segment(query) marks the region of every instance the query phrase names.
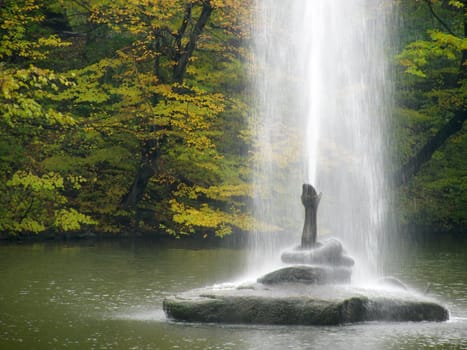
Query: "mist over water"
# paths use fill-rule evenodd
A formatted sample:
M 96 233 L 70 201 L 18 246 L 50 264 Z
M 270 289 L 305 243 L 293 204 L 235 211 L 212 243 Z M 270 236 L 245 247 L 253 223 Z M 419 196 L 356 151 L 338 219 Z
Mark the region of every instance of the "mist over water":
M 250 264 L 257 272 L 263 272 L 279 264 L 280 251 L 284 248 L 299 244 L 304 217 L 304 211 L 300 198 L 302 183 L 311 183 L 323 196 L 318 211 L 318 239 L 338 237 L 356 261 L 354 280 L 363 280 L 377 276 L 380 271 L 379 261 L 384 251 L 385 234 L 391 233 L 388 217 L 388 165 L 387 144 L 389 136 L 387 122 L 391 96 L 391 86 L 387 72 L 390 8 L 386 1 L 372 0 L 291 0 L 257 0 L 253 50 L 254 60 L 252 75 L 256 108 L 253 129 L 256 135 L 254 188 L 255 192 L 254 210 L 256 218 L 274 233 L 264 233 L 264 226 L 252 235 L 253 252 Z

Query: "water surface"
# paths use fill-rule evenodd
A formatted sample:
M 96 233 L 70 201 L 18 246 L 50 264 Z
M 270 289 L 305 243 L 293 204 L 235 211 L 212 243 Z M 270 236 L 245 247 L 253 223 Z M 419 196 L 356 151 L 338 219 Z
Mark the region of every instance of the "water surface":
M 245 270 L 246 251 L 235 249 L 195 246 L 185 242 L 116 241 L 79 244 L 47 244 L 5 245 L 0 247 L 0 349 L 294 349 L 317 348 L 342 349 L 467 349 L 467 242 L 446 241 L 420 244 L 411 248 L 408 256 L 387 264 L 386 270 L 418 290 L 424 290 L 430 281 L 429 294 L 446 304 L 451 311 L 451 321 L 444 323 L 370 323 L 329 327 L 215 325 L 176 323 L 166 320 L 161 307 L 163 298 L 170 294 L 240 278 Z

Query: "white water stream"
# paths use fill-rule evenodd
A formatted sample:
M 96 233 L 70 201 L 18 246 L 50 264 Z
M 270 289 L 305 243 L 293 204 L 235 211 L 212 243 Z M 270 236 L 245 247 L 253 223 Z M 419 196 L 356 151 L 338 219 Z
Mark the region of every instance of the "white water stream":
M 259 274 L 279 264 L 280 250 L 287 246 L 298 245 L 303 223 L 304 211 L 300 199 L 302 183 L 311 183 L 323 196 L 318 211 L 318 239 L 328 236 L 338 237 L 356 261 L 353 278 L 361 281 L 377 275 L 379 258 L 384 250 L 385 234 L 389 233 L 387 213 L 388 200 L 387 195 L 387 121 L 391 95 L 391 85 L 388 78 L 387 69 L 389 36 L 387 19 L 391 11 L 388 1 L 379 0 L 256 0 L 256 20 L 253 52 L 254 62 L 252 73 L 254 88 L 256 93 L 254 127 L 256 137 L 255 152 L 255 214 L 258 219 L 271 227 L 258 229 L 252 240 L 254 254 L 251 264 Z

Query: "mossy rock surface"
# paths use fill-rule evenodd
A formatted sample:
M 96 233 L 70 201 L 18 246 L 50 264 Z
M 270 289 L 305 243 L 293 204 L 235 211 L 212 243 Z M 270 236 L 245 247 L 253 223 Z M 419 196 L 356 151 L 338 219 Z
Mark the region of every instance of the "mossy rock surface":
M 364 294 L 347 289 L 343 292 L 338 291 L 338 287 L 330 286 L 319 287 L 315 286 L 306 287 L 291 285 L 288 291 L 256 285 L 250 289 L 212 290 L 207 289 L 189 292 L 176 296 L 169 297 L 164 300 L 163 307 L 169 319 L 180 321 L 193 322 L 244 324 L 316 325 L 336 325 L 350 323 L 370 321 L 446 321 L 449 316 L 447 309 L 431 300 L 399 292 L 384 296 L 380 292 Z

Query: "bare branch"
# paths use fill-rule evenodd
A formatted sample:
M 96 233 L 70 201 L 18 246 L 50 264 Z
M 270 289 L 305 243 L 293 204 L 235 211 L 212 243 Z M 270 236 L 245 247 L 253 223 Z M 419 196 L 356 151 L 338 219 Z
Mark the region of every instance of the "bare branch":
M 436 18 L 439 23 L 448 31 L 448 33 L 454 36 L 457 36 L 450 28 L 437 14 L 434 10 L 434 9 L 430 0 L 424 0 L 424 1 L 428 6 L 430 11 L 434 18 Z
M 185 33 L 188 26 L 188 23 L 191 21 L 192 17 L 192 10 L 193 4 L 194 3 L 190 2 L 186 4 L 185 14 L 182 23 L 177 34 L 175 44 L 179 51 L 182 49 L 181 41 L 182 41 L 183 36 Z
M 205 1 L 203 5 L 201 13 L 194 26 L 190 34 L 188 43 L 185 45 L 178 61 L 174 68 L 174 80 L 177 82 L 182 82 L 189 60 L 193 53 L 196 47 L 197 41 L 204 28 L 208 21 L 213 10 L 213 8 L 209 1 Z

